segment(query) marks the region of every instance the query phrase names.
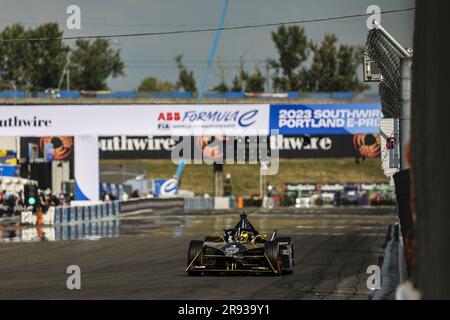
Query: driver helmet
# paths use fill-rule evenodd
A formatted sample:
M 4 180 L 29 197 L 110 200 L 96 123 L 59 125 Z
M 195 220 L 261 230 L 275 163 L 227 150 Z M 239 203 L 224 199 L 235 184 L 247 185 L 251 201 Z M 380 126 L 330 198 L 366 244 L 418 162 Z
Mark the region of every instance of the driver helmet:
M 243 241 L 248 241 L 250 237 L 249 233 L 245 231 L 242 231 L 240 235 L 240 240 Z

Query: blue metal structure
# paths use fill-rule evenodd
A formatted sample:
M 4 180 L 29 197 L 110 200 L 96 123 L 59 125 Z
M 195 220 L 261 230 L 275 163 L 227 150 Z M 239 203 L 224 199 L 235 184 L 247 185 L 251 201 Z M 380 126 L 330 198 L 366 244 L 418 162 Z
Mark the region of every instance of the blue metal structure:
M 203 97 L 203 93 L 204 93 L 208 78 L 212 65 L 217 47 L 220 36 L 221 31 L 224 25 L 225 18 L 228 8 L 228 4 L 229 0 L 225 0 L 220 21 L 216 31 L 212 47 L 209 56 L 208 61 L 208 65 L 206 70 L 205 75 L 202 81 L 199 91 L 197 102 L 200 102 Z

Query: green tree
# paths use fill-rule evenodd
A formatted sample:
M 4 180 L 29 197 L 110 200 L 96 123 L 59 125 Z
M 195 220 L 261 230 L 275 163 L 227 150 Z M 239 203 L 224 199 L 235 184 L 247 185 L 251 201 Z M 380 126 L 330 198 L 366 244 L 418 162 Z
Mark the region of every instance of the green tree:
M 337 87 L 342 91 L 353 91 L 360 92 L 368 89 L 368 86 L 360 82 L 356 74 L 357 69 L 361 63 L 364 51 L 364 47 L 357 47 L 345 45 L 340 45 L 337 55 L 338 66 L 337 69 Z
M 65 58 L 69 48 L 60 39 L 63 34 L 56 23 L 46 23 L 34 29 L 25 30 L 21 24 L 14 24 L 5 28 L 0 35 L 0 39 L 5 40 L 0 43 L 0 77 L 4 87 L 8 83 L 15 83 L 18 89 L 22 89 L 41 90 L 49 88 L 56 88 L 65 62 Z M 55 39 L 46 41 L 30 40 L 37 38 L 44 38 L 55 38 Z
M 273 88 L 285 91 L 296 91 L 300 89 L 302 84 L 301 81 L 302 65 L 307 61 L 309 54 L 309 49 L 308 40 L 303 27 L 295 26 L 280 26 L 276 32 L 272 32 L 272 38 L 279 55 L 278 61 L 270 60 L 271 67 L 276 69 L 277 71 L 273 77 Z M 279 75 L 280 68 L 282 72 L 282 76 Z
M 218 85 L 213 88 L 212 91 L 217 92 L 223 93 L 224 92 L 228 92 L 229 90 L 229 89 L 227 85 L 224 81 L 221 81 Z
M 244 60 L 244 53 L 240 58 L 239 71 L 237 75 L 233 78 L 231 91 L 236 92 L 243 92 L 245 88 L 245 82 L 248 75 L 245 71 L 244 66 L 245 61 Z
M 213 87 L 212 91 L 221 93 L 228 92 L 229 90 L 229 88 L 226 82 L 225 67 L 224 62 L 219 60 L 217 64 L 220 76 L 220 80 L 219 84 L 214 87 Z
M 325 92 L 340 91 L 354 91 L 359 92 L 369 88 L 360 82 L 357 76 L 356 72 L 362 60 L 362 56 L 364 48 L 346 45 L 340 45 L 337 50 L 337 39 L 335 35 L 329 34 L 324 37 L 320 45 L 312 43 L 310 44 L 313 55 L 312 63 L 310 69 L 304 74 L 304 79 L 307 91 L 321 91 Z
M 310 44 L 313 54 L 313 61 L 309 73 L 309 82 L 308 89 L 329 92 L 337 89 L 336 77 L 337 67 L 336 45 L 337 39 L 335 35 L 331 34 L 327 34 L 320 45 L 312 43 Z
M 61 40 L 51 40 L 47 41 L 29 41 L 28 43 L 30 51 L 32 55 L 31 61 L 29 78 L 31 86 L 34 90 L 44 90 L 50 88 L 57 88 L 59 83 L 60 76 L 65 64 L 67 53 L 69 49 Z M 59 30 L 59 27 L 57 23 L 46 23 L 28 31 L 26 36 L 31 39 L 38 38 L 52 38 L 59 39 L 63 36 L 63 32 Z
M 138 90 L 140 92 L 170 92 L 175 90 L 175 85 L 172 83 L 168 81 L 160 80 L 154 77 L 147 77 L 142 80 L 139 85 Z
M 70 73 L 72 86 L 77 89 L 82 90 L 102 90 L 109 89 L 106 82 L 109 77 L 123 76 L 124 64 L 120 56 L 120 50 L 115 50 L 110 47 L 110 41 L 105 39 L 97 39 L 93 41 L 78 39 L 75 44 L 76 48 L 71 53 L 70 62 Z
M 11 82 L 15 82 L 18 88 L 23 89 L 29 85 L 30 65 L 30 60 L 31 55 L 30 48 L 27 41 L 10 41 L 13 39 L 27 38 L 27 32 L 21 24 L 14 24 L 7 27 L 1 32 L 0 37 L 3 41 L 0 44 L 0 77 L 5 87 Z
M 177 87 L 178 89 L 182 89 L 187 92 L 196 93 L 197 91 L 196 83 L 193 71 L 188 71 L 182 60 L 183 59 L 183 55 L 181 54 L 177 56 L 176 55 L 175 59 L 179 73 L 179 78 L 177 83 Z
M 255 71 L 253 74 L 249 74 L 244 68 L 244 62 L 241 56 L 240 66 L 239 69 L 239 73 L 233 78 L 231 90 L 235 92 L 243 92 L 241 91 L 256 93 L 260 93 L 265 91 L 265 86 L 266 78 L 262 74 L 258 66 L 255 66 Z
M 233 79 L 232 84 L 231 91 L 236 92 L 241 92 L 243 91 L 243 87 L 242 82 L 239 76 L 237 74 Z
M 356 73 L 358 68 L 362 61 L 362 56 L 363 48 L 341 44 L 337 49 L 338 38 L 333 34 L 327 34 L 320 43 L 316 43 L 309 41 L 302 28 L 295 26 L 288 27 L 280 26 L 277 31 L 272 33 L 272 39 L 278 52 L 279 57 L 277 61 L 273 60 L 269 60 L 269 64 L 275 70 L 272 74 L 273 82 L 273 86 L 275 90 L 289 91 L 295 91 L 299 90 L 308 91 L 323 91 L 327 92 L 334 91 L 363 91 L 369 87 L 360 82 Z M 308 61 L 312 61 L 308 68 L 304 65 Z
M 266 79 L 262 74 L 258 67 L 255 67 L 255 72 L 252 74 L 247 74 L 245 78 L 245 91 L 248 92 L 253 92 L 260 93 L 265 91 L 264 88 L 265 83 Z
M 0 80 L 0 91 L 7 90 L 12 90 L 14 87 L 13 83 L 5 80 Z

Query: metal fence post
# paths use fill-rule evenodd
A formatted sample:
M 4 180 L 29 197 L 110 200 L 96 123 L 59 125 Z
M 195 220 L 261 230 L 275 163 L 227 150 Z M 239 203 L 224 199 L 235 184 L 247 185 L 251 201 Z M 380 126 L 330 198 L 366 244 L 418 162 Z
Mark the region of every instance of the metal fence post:
M 400 170 L 404 170 L 409 169 L 409 165 L 406 158 L 406 150 L 407 144 L 410 140 L 411 126 L 411 71 L 412 59 L 408 57 L 404 57 L 401 62 L 401 103 L 400 126 Z
M 406 259 L 405 252 L 411 248 L 411 244 L 413 240 L 413 222 L 412 213 L 410 205 L 410 191 L 409 166 L 407 158 L 407 146 L 410 140 L 411 130 L 411 104 L 412 50 L 407 50 L 375 20 L 374 27 L 369 33 L 367 40 L 367 45 L 368 55 L 377 65 L 380 70 L 382 75 L 379 87 L 380 99 L 384 118 L 393 118 L 393 123 L 394 129 L 393 136 L 398 137 L 397 144 L 399 148 L 400 156 L 399 171 L 394 176 L 398 207 L 397 211 L 400 221 L 400 225 L 398 229 L 398 263 L 399 283 L 403 283 L 408 278 L 408 267 L 411 267 Z M 399 126 L 399 131 L 398 135 L 395 129 L 397 121 L 398 118 Z M 409 247 L 405 250 L 404 245 Z

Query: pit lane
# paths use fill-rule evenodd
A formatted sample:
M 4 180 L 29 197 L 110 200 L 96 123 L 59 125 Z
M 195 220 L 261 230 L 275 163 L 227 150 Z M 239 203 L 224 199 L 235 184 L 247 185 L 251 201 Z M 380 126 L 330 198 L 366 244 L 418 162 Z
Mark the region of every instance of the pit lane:
M 208 299 L 367 299 L 370 291 L 366 286 L 367 275 L 366 270 L 369 265 L 379 264 L 388 225 L 398 220 L 391 214 L 383 215 L 351 214 L 322 214 L 254 213 L 249 215 L 250 222 L 261 232 L 269 232 L 278 228 L 280 235 L 291 235 L 296 249 L 294 274 L 287 276 L 226 276 L 188 277 L 184 273 L 188 243 L 192 239 L 200 239 L 208 233 L 231 227 L 238 221 L 238 215 L 223 214 L 191 215 L 180 214 L 158 215 L 156 211 L 151 214 L 143 212 L 123 216 L 120 221 L 119 234 L 109 238 L 98 238 L 94 241 L 79 240 L 20 243 L 0 243 L 0 257 L 2 264 L 0 271 L 0 299 Z M 81 268 L 81 290 L 70 290 L 66 289 L 67 267 L 75 264 Z

